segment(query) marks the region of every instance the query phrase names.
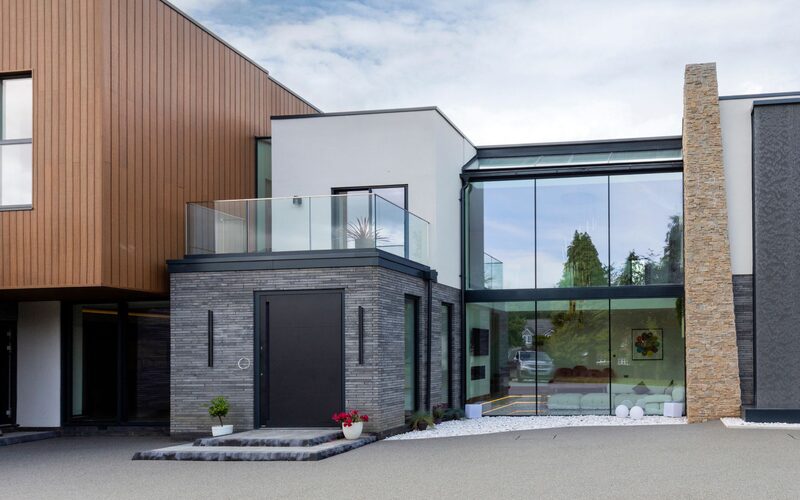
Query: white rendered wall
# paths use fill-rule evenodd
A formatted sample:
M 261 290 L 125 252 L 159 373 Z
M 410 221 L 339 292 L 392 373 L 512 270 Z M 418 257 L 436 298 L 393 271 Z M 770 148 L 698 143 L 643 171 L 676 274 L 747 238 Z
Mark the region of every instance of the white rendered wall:
M 753 237 L 752 216 L 752 129 L 751 113 L 753 100 L 773 99 L 762 97 L 746 98 L 720 99 L 720 114 L 727 203 L 732 274 L 752 274 L 753 257 L 752 252 Z
M 19 304 L 17 330 L 17 424 L 26 427 L 60 427 L 61 387 L 61 354 L 60 306 L 59 302 L 23 302 Z
M 409 111 L 272 120 L 273 197 L 300 195 L 330 195 L 332 188 L 377 185 L 408 184 L 408 210 L 430 222 L 430 267 L 438 272 L 440 283 L 460 288 L 460 169 L 475 153 L 475 149 L 435 110 Z

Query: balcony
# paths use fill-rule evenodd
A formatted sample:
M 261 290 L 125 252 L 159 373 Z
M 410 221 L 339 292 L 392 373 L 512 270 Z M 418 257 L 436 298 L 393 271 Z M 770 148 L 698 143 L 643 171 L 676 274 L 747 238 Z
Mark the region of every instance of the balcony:
M 375 194 L 345 194 L 341 195 L 215 201 L 188 203 L 186 209 L 186 256 L 215 256 L 227 254 L 273 254 L 281 252 L 292 252 L 361 249 L 377 249 L 429 266 L 429 223 L 417 216 Z

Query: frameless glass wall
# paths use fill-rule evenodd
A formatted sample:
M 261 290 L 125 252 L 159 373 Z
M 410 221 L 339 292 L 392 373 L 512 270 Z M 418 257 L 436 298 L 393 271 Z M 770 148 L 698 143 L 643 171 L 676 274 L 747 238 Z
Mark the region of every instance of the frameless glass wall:
M 483 180 L 468 184 L 465 203 L 467 264 L 466 345 L 467 402 L 483 404 L 483 415 L 571 415 L 610 414 L 618 404 L 639 405 L 649 414 L 662 414 L 665 402 L 685 402 L 685 349 L 682 301 L 683 267 L 682 172 L 554 176 L 513 180 Z
M 570 288 L 621 285 L 677 284 L 683 283 L 682 240 L 682 172 L 622 175 L 578 176 L 536 179 L 472 182 L 467 189 L 466 214 L 467 288 L 475 290 Z
M 467 304 L 467 403 L 482 403 L 484 415 L 608 415 L 618 404 L 639 405 L 650 415 L 662 414 L 664 402 L 685 402 L 685 366 L 682 298 L 638 298 L 626 299 L 489 302 Z

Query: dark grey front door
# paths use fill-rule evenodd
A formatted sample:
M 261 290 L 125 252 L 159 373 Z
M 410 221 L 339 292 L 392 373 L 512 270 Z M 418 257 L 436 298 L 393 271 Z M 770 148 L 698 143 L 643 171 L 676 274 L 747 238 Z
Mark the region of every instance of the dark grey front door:
M 15 323 L 0 321 L 0 425 L 14 424 L 14 411 L 15 397 L 14 393 L 15 375 L 15 355 L 14 351 L 15 345 Z
M 268 427 L 335 426 L 331 419 L 332 413 L 344 410 L 343 369 L 343 323 L 342 319 L 343 295 L 340 290 L 328 291 L 281 292 L 261 295 L 261 314 L 261 377 L 261 424 Z

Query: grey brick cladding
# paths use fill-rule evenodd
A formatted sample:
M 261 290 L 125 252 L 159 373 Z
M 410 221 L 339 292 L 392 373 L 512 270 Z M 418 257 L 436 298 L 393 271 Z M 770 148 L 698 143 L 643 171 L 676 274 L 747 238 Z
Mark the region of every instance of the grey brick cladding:
M 734 307 L 739 363 L 739 372 L 742 400 L 742 404 L 746 406 L 755 404 L 754 398 L 753 319 L 753 275 L 733 275 L 733 285 Z
M 208 401 L 216 395 L 225 395 L 232 402 L 228 421 L 241 430 L 254 428 L 254 374 L 257 367 L 253 362 L 254 338 L 254 291 L 343 289 L 345 303 L 345 395 L 347 409 L 356 408 L 371 415 L 366 431 L 383 432 L 404 425 L 403 395 L 404 381 L 404 299 L 406 294 L 419 297 L 420 330 L 417 366 L 420 379 L 418 405 L 423 406 L 425 392 L 427 299 L 425 280 L 377 266 L 356 267 L 175 273 L 170 276 L 171 302 L 171 416 L 170 431 L 172 435 L 208 433 L 212 422 L 206 412 Z M 453 304 L 453 402 L 460 406 L 460 341 L 460 291 L 434 282 L 433 295 L 431 360 L 432 364 L 431 402 L 447 401 L 441 391 L 440 352 L 440 306 L 443 301 Z M 214 310 L 215 344 L 214 367 L 207 367 L 207 312 Z M 364 365 L 358 365 L 358 306 L 365 309 Z M 249 368 L 241 369 L 237 363 L 243 358 L 251 362 Z

